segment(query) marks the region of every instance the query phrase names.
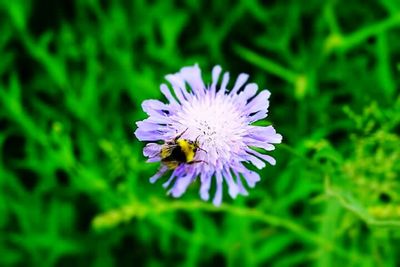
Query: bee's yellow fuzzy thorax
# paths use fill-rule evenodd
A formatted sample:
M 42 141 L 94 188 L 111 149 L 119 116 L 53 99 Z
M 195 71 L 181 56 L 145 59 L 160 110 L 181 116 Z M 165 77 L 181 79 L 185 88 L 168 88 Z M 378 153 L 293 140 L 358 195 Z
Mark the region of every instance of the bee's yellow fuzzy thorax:
M 180 140 L 177 140 L 178 145 L 180 146 L 182 151 L 186 156 L 186 162 L 190 162 L 193 161 L 195 155 L 194 148 L 195 148 L 194 145 L 190 144 L 187 140 L 183 139 L 178 139 Z

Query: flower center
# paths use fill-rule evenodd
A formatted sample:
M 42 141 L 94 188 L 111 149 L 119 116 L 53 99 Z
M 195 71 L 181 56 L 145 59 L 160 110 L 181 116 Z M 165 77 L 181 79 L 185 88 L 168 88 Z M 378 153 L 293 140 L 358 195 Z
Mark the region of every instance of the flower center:
M 231 99 L 223 95 L 219 96 L 213 96 L 209 92 L 198 98 L 194 98 L 190 101 L 182 103 L 182 109 L 176 114 L 176 120 L 181 124 L 188 128 L 185 138 L 192 140 L 198 138 L 201 148 L 207 151 L 207 153 L 201 153 L 198 158 L 214 165 L 218 162 L 221 164 L 231 161 L 232 155 L 236 154 L 242 149 L 242 138 L 247 125 L 240 113 L 235 107 Z

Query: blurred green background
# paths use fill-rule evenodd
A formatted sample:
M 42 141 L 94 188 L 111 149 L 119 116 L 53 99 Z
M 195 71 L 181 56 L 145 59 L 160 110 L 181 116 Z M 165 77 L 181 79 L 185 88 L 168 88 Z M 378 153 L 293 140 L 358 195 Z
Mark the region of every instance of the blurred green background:
M 400 260 L 400 97 L 400 2 L 388 0 L 374 1 L 263 1 L 259 0 L 237 1 L 174 1 L 152 0 L 120 1 L 83 0 L 67 1 L 0 0 L 0 266 L 400 266 Z M 198 199 L 199 184 L 195 182 L 181 199 L 173 199 L 165 194 L 160 182 L 152 186 L 147 180 L 158 168 L 157 164 L 146 164 L 141 152 L 144 144 L 134 138 L 135 122 L 147 117 L 139 106 L 144 99 L 153 98 L 163 99 L 158 89 L 165 75 L 198 62 L 208 82 L 212 67 L 218 63 L 234 77 L 241 72 L 249 73 L 252 81 L 272 92 L 270 114 L 267 119 L 285 139 L 272 154 L 278 163 L 261 171 L 262 179 L 246 198 L 242 197 L 232 200 L 226 195 L 220 209 Z

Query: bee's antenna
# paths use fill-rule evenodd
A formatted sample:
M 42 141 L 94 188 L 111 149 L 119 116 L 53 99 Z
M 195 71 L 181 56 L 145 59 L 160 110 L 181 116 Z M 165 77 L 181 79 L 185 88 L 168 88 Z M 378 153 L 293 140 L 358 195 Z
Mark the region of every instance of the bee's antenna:
M 197 148 L 205 152 L 206 153 L 208 152 L 200 147 Z
M 184 131 L 174 138 L 175 142 L 176 141 L 189 129 L 187 127 Z
M 199 143 L 198 140 L 200 136 L 201 135 L 197 136 L 195 140 L 195 144 L 197 144 Z M 207 152 L 207 151 L 203 149 L 199 146 L 197 145 L 197 148 L 205 152 L 206 154 Z

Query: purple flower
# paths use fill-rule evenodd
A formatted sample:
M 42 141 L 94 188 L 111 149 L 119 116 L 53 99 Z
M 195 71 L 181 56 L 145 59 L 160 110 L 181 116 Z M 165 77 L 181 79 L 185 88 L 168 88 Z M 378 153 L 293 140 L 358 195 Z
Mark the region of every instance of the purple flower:
M 223 181 L 227 183 L 230 196 L 234 198 L 239 194 L 244 195 L 248 194 L 243 184 L 242 179 L 246 182 L 249 187 L 253 187 L 260 179 L 259 174 L 246 168 L 244 162 L 251 163 L 259 169 L 265 168 L 265 162 L 275 165 L 275 159 L 258 151 L 270 151 L 275 149 L 274 144 L 281 143 L 282 137 L 272 126 L 263 127 L 250 125 L 256 121 L 266 118 L 268 110 L 270 92 L 266 89 L 257 94 L 258 87 L 255 83 L 250 83 L 244 86 L 248 78 L 247 74 L 240 74 L 231 90 L 226 89 L 229 79 L 229 73 L 224 73 L 221 86 L 217 86 L 221 71 L 221 66 L 215 66 L 212 71 L 212 82 L 210 86 L 206 86 L 202 80 L 200 68 L 196 65 L 182 68 L 179 73 L 167 75 L 166 78 L 172 86 L 172 93 L 166 84 L 161 84 L 161 91 L 169 102 L 165 103 L 158 100 L 147 100 L 142 103 L 143 109 L 150 117 L 137 123 L 136 137 L 142 141 L 150 141 L 144 149 L 144 155 L 149 158 L 147 162 L 156 162 L 161 161 L 160 154 L 162 144 L 158 144 L 159 141 L 165 142 L 173 139 L 184 131 L 182 138 L 190 140 L 199 139 L 200 147 L 206 151 L 198 150 L 195 156 L 195 161 L 204 161 L 192 164 L 183 163 L 173 170 L 169 180 L 164 183 L 164 188 L 170 188 L 168 192 L 175 197 L 181 196 L 186 190 L 189 185 L 199 177 L 201 182 L 200 195 L 203 200 L 208 200 L 211 183 L 216 182 L 216 191 L 213 201 L 214 205 L 220 205 L 222 201 Z M 157 181 L 169 169 L 162 164 L 160 169 L 150 180 L 151 184 Z

